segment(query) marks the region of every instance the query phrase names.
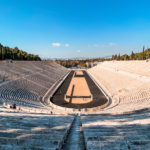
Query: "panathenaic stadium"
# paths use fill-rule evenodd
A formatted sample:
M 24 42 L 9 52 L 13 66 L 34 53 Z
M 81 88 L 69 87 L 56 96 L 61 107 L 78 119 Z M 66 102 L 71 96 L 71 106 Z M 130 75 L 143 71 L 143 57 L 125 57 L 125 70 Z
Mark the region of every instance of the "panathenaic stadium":
M 100 63 L 96 66 L 89 69 L 67 69 L 51 61 L 14 61 L 12 62 L 0 61 L 0 77 L 6 76 L 4 81 L 1 77 L 0 80 L 0 150 L 150 150 L 150 66 L 150 62 L 146 61 L 105 61 Z

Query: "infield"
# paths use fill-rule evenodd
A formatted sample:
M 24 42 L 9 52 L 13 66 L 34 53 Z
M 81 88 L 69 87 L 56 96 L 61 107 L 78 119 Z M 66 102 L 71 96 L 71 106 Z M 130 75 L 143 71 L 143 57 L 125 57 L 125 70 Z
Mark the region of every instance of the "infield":
M 65 100 L 70 103 L 77 104 L 79 104 L 88 103 L 92 101 L 92 95 L 89 88 L 84 76 L 83 77 L 79 77 L 73 76 L 73 77 L 68 88 L 67 92 L 65 96 Z M 83 72 L 81 71 L 77 71 L 76 70 L 75 75 L 83 75 Z
M 71 71 L 70 73 L 61 85 L 56 91 L 52 97 L 51 97 L 50 101 L 56 105 L 58 105 L 62 107 L 73 108 L 78 109 L 87 108 L 91 108 L 99 106 L 105 105 L 108 101 L 104 94 L 103 93 L 97 86 L 91 78 L 86 71 L 83 71 L 83 75 L 76 75 L 75 77 L 75 71 Z M 68 90 L 72 80 L 74 77 L 78 80 L 81 77 L 85 79 L 86 80 L 81 82 L 87 83 L 87 86 L 85 83 L 84 86 L 86 85 L 86 88 L 90 90 L 86 90 L 91 92 L 87 92 L 92 94 L 92 100 L 88 102 L 84 103 L 77 103 L 77 97 L 76 98 L 76 103 L 71 102 L 71 104 L 68 99 L 68 102 L 65 100 L 66 94 Z M 81 96 L 87 98 L 87 97 L 86 96 L 90 96 L 89 94 L 85 95 L 86 91 L 84 94 L 80 91 Z M 84 92 L 84 87 L 83 87 L 79 89 L 82 90 L 82 88 Z M 77 92 L 77 96 L 80 95 Z M 82 85 L 81 83 L 80 87 Z M 77 91 L 79 91 L 78 89 Z M 74 96 L 73 98 L 75 98 Z M 81 98 L 80 96 L 79 98 Z

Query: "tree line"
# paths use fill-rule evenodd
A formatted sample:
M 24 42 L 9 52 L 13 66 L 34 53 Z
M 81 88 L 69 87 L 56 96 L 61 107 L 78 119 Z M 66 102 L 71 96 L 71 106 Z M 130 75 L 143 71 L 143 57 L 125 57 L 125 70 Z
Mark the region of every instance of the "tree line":
M 57 61 L 57 63 L 62 65 L 63 66 L 68 68 L 75 67 L 79 67 L 90 68 L 90 64 L 96 62 L 110 61 L 113 60 L 143 60 L 150 59 L 150 48 L 145 49 L 145 48 L 143 45 L 143 50 L 141 52 L 135 53 L 132 51 L 131 54 L 127 55 L 129 54 L 125 54 L 121 55 L 120 54 L 112 55 L 112 57 L 106 58 L 99 58 L 83 59 L 67 59 L 69 60 L 61 59 L 55 60 L 56 63 Z M 87 64 L 88 62 L 88 66 Z
M 8 59 L 15 60 L 35 60 L 33 61 L 41 60 L 41 59 L 38 55 L 30 54 L 22 50 L 21 50 L 17 47 L 11 48 L 7 46 L 3 46 L 0 42 L 0 60 L 4 60 Z
M 150 48 L 145 49 L 144 45 L 143 48 L 142 52 L 135 53 L 132 51 L 130 55 L 126 54 L 122 55 L 118 54 L 119 55 L 115 54 L 117 55 L 112 55 L 112 58 L 110 59 L 115 60 L 143 60 L 150 59 Z
M 55 62 L 67 68 L 77 67 L 80 68 L 88 68 L 86 67 L 90 68 L 90 63 L 99 62 L 101 62 L 107 59 L 103 58 L 92 58 L 90 59 L 62 59 L 58 60 L 60 59 L 55 60 Z
M 76 67 L 80 66 L 79 65 L 83 67 L 85 67 L 85 65 L 86 61 L 82 60 L 74 60 L 68 59 L 70 60 L 55 60 L 57 63 L 67 68 Z

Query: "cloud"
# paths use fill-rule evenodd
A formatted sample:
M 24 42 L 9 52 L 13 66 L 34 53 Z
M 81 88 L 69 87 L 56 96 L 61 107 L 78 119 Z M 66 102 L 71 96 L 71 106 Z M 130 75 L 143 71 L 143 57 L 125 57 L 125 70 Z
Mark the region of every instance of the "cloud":
M 71 45 L 67 43 L 65 44 L 63 44 L 58 42 L 53 42 L 55 43 L 51 43 L 52 47 L 69 47 Z
M 67 43 L 63 45 L 66 47 L 68 47 L 71 46 Z
M 99 47 L 99 45 L 97 44 L 92 45 L 95 47 Z
M 77 53 L 80 53 L 82 51 L 78 50 L 77 49 Z
M 108 48 L 112 47 L 116 47 L 118 45 L 116 43 L 110 42 L 107 44 L 101 46 L 104 47 L 108 47 Z
M 111 42 L 107 45 L 111 47 L 116 46 L 116 43 Z
M 95 44 L 92 46 L 96 48 L 97 47 L 113 47 L 117 46 L 117 44 L 112 42 L 109 42 L 109 43 L 101 45 L 97 44 Z
M 62 44 L 57 42 L 55 43 L 50 44 L 54 47 L 60 47 L 61 45 Z

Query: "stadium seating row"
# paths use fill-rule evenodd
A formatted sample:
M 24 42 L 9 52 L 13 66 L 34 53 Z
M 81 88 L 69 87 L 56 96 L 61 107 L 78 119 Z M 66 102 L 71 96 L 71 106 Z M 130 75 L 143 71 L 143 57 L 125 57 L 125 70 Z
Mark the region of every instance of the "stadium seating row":
M 143 80 L 132 75 L 133 76 L 128 75 L 128 71 L 133 73 L 137 75 L 137 73 L 140 73 L 138 74 L 141 78 L 141 72 L 137 72 L 133 69 L 134 67 L 142 70 L 144 71 L 142 67 L 147 68 L 146 67 L 149 62 L 141 61 L 134 62 L 130 61 L 111 61 L 107 62 L 104 62 L 88 70 L 88 71 L 104 90 L 109 96 L 112 100 L 112 103 L 114 107 L 109 106 L 109 110 L 107 107 L 103 113 L 121 113 L 125 111 L 132 111 L 149 107 L 149 105 L 147 105 L 150 101 L 150 81 L 149 81 L 147 76 L 147 80 Z M 127 71 L 127 69 L 125 70 L 125 68 L 131 64 L 132 64 L 136 65 L 131 67 L 131 71 L 130 68 L 129 66 Z M 118 69 L 125 71 L 125 73 L 120 72 Z M 146 70 L 148 74 L 150 71 Z M 112 69 L 116 67 L 117 69 Z M 144 66 L 145 63 L 145 67 Z
M 142 61 L 136 60 L 138 61 L 133 60 L 135 61 L 106 61 L 100 64 L 104 67 L 111 68 L 118 70 L 122 70 L 128 72 L 129 72 L 143 76 L 147 76 L 150 77 L 150 62 L 148 61 Z
M 21 61 L 9 63 L 5 62 L 1 61 L 3 62 L 0 62 L 0 68 L 1 72 L 4 71 L 6 72 L 8 76 L 7 81 L 1 83 L 0 86 L 0 97 L 1 101 L 6 102 L 11 104 L 14 103 L 17 105 L 21 106 L 36 107 L 43 107 L 43 106 L 40 101 L 41 99 L 46 93 L 53 84 L 65 75 L 68 71 L 67 69 L 59 65 L 49 61 L 38 61 L 40 62 L 33 61 L 29 61 L 25 62 Z M 14 76 L 17 75 L 16 77 Z
M 87 150 L 110 149 L 120 150 L 121 149 L 130 149 L 139 150 L 141 149 L 148 150 L 150 146 L 150 136 L 149 132 L 150 124 L 149 125 L 150 117 L 150 111 L 146 111 L 142 113 L 137 113 L 125 115 L 111 115 L 105 116 L 107 115 L 102 115 L 82 116 L 81 118 L 86 148 Z
M 20 113 L 8 112 L 1 109 L 0 110 L 1 111 L 0 118 L 0 149 L 5 150 L 17 150 L 32 149 L 53 150 L 61 149 L 64 142 L 68 134 L 74 119 L 74 117 L 72 116 L 52 115 L 41 115 L 26 113 Z
M 64 71 L 64 67 L 61 66 L 57 64 L 52 64 L 52 62 L 50 61 L 31 61 L 33 62 L 29 61 L 14 61 L 11 63 L 6 62 L 8 61 L 1 61 L 0 64 L 0 75 L 5 77 L 5 80 L 9 80 L 14 79 L 18 77 L 23 77 L 21 76 L 29 75 L 31 74 L 40 72 L 44 71 L 48 72 L 45 74 L 52 73 L 50 74 L 54 73 L 58 73 L 55 75 L 58 76 L 61 74 L 61 70 L 62 72 Z M 56 69 L 59 68 L 59 71 Z

